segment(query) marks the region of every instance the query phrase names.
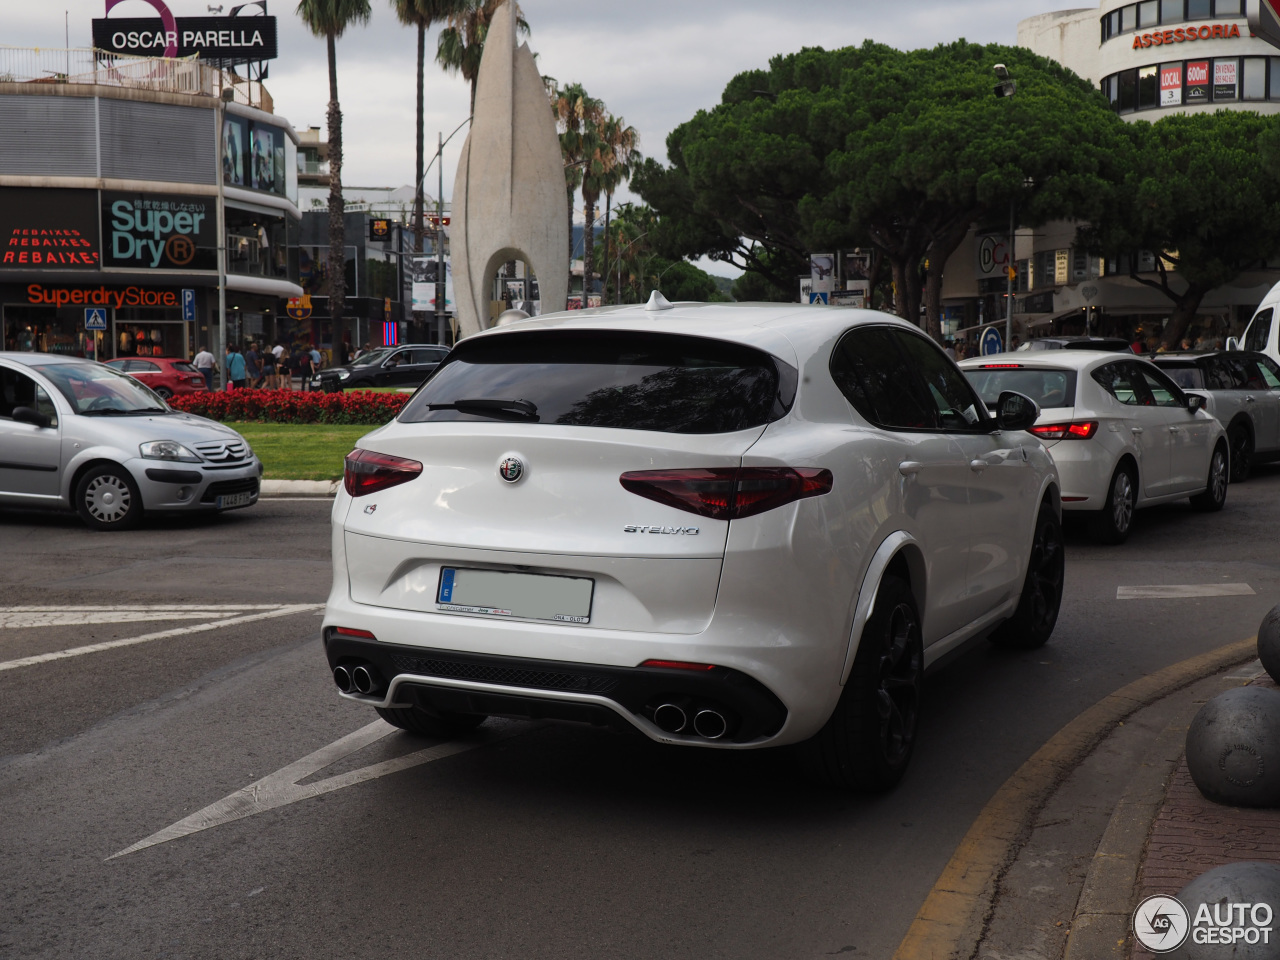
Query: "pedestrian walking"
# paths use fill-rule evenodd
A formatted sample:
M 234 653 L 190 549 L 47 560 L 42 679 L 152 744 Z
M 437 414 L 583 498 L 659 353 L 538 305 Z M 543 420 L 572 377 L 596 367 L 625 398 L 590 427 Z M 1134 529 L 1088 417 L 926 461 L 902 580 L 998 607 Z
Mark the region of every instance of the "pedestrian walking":
M 214 355 L 202 344 L 193 360 L 193 364 L 197 370 L 204 378 L 207 390 L 213 391 L 213 376 L 216 365 Z
M 262 355 L 262 374 L 260 385 L 267 389 L 277 389 L 279 385 L 277 373 L 277 359 L 274 353 L 270 350 L 265 350 Z
M 246 382 L 247 370 L 244 356 L 236 350 L 235 344 L 229 343 L 226 349 L 226 361 L 228 384 L 228 390 L 241 390 L 246 388 Z
M 322 365 L 322 359 L 321 355 L 313 343 L 308 345 L 307 352 L 303 355 L 306 362 L 304 372 L 304 376 L 306 380 L 306 389 L 312 389 L 311 383 L 312 379 L 318 375 Z
M 247 351 L 244 355 L 248 384 L 255 388 L 262 386 L 262 363 L 254 342 L 249 342 Z

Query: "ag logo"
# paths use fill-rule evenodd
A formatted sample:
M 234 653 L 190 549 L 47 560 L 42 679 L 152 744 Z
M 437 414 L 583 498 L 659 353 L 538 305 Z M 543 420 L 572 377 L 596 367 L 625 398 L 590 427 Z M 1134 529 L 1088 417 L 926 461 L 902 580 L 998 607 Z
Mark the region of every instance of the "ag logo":
M 1190 924 L 1190 917 L 1185 907 L 1176 898 L 1165 896 L 1152 896 L 1140 903 L 1134 915 L 1133 929 L 1136 939 L 1147 949 L 1156 954 L 1167 954 L 1177 949 L 1187 940 Z
M 194 242 L 189 236 L 182 234 L 172 234 L 165 244 L 166 257 L 176 266 L 184 266 L 192 261 L 196 252 L 196 246 Z
M 514 483 L 522 478 L 524 471 L 524 466 L 522 462 L 518 457 L 512 456 L 508 456 L 501 461 L 498 466 L 499 474 L 503 480 L 509 483 Z

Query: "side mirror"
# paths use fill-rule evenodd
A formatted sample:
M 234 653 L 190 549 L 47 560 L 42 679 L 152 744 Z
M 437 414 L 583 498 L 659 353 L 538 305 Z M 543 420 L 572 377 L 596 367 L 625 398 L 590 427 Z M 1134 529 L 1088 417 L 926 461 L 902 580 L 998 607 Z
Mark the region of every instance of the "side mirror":
M 48 428 L 52 423 L 51 418 L 31 407 L 22 406 L 14 408 L 11 416 L 14 421 L 30 424 L 40 428 Z
M 1226 351 L 1239 351 L 1241 347 L 1239 339 L 1235 337 L 1229 337 L 1226 341 Z
M 1010 391 L 1004 391 L 999 396 L 996 419 L 998 425 L 1002 430 L 1015 431 L 1027 430 L 1034 425 L 1040 414 L 1039 408 L 1033 400 L 1021 394 Z
M 1194 414 L 1204 409 L 1207 404 L 1207 400 L 1204 396 L 1193 393 L 1186 394 L 1187 408 L 1190 413 Z

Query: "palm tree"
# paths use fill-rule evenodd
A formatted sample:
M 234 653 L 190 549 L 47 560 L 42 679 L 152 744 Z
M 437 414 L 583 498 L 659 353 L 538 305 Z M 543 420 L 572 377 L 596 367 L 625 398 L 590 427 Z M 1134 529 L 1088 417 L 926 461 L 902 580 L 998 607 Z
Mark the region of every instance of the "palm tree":
M 336 40 L 353 24 L 367 24 L 371 14 L 369 0 L 300 0 L 296 12 L 314 35 L 326 38 L 329 82 L 329 98 L 327 113 L 330 176 L 328 282 L 333 347 L 339 351 L 344 338 L 345 262 L 344 206 L 341 182 L 342 152 L 341 111 L 338 98 L 336 63 Z
M 584 184 L 586 169 L 597 153 L 596 137 L 605 112 L 603 102 L 588 95 L 581 84 L 575 83 L 551 91 L 552 108 L 557 120 L 565 169 L 566 187 L 569 198 L 569 260 L 573 259 L 574 248 L 572 238 L 573 198 L 578 188 Z M 586 306 L 589 287 L 589 275 L 585 270 L 588 259 L 584 251 L 584 270 L 583 305 Z M 584 226 L 584 248 L 590 247 L 595 239 L 589 236 L 593 215 Z
M 407 26 L 417 26 L 417 70 L 416 185 L 413 213 L 414 237 L 414 253 L 421 253 L 424 230 L 423 219 L 424 194 L 423 189 L 425 152 L 424 141 L 424 87 L 425 35 L 428 28 L 460 10 L 465 0 L 391 0 L 392 7 L 401 23 Z
M 608 289 L 608 273 L 612 262 L 610 254 L 610 229 L 612 197 L 617 188 L 628 179 L 633 166 L 643 159 L 638 149 L 640 135 L 620 117 L 609 115 L 603 126 L 603 141 L 608 150 L 604 153 L 605 170 L 600 179 L 606 198 L 606 208 L 603 259 L 605 275 L 604 288 Z M 620 291 L 615 291 L 615 295 L 620 297 Z
M 475 109 L 476 85 L 487 32 L 497 10 L 507 0 L 458 0 L 448 15 L 448 25 L 439 35 L 436 60 L 448 72 L 459 73 L 470 85 L 472 115 Z M 518 32 L 528 37 L 530 29 L 517 3 L 515 9 Z

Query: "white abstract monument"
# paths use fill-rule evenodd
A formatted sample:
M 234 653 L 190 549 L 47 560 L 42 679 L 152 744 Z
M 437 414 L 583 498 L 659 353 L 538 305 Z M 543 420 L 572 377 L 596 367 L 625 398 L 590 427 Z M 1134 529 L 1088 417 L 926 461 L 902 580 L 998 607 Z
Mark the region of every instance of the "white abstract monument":
M 499 266 L 511 260 L 524 260 L 538 280 L 542 312 L 565 310 L 569 282 L 568 247 L 568 205 L 562 154 L 546 89 L 527 44 L 517 46 L 515 5 L 509 1 L 497 10 L 488 33 L 479 72 L 473 122 L 460 159 L 454 190 L 453 217 L 453 265 L 459 338 L 472 335 L 492 325 L 489 308 Z

